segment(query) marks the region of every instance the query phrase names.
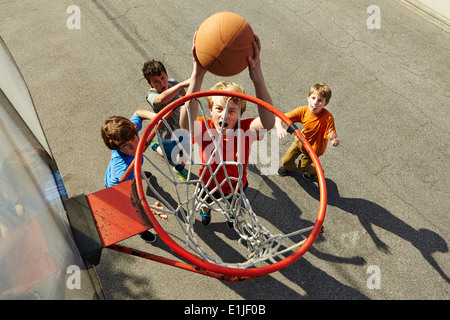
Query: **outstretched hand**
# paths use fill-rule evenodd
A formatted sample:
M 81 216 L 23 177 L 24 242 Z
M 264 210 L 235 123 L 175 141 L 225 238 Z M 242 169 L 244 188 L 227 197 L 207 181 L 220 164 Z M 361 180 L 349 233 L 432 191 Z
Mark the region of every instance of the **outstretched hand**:
M 288 133 L 286 129 L 282 128 L 277 128 L 277 134 L 279 138 L 280 139 L 285 138 L 283 137 L 287 136 Z
M 336 133 L 332 130 L 329 130 L 328 135 L 329 138 L 333 146 L 339 146 L 340 142 L 339 138 L 338 138 Z
M 165 221 L 168 221 L 168 217 L 167 214 L 164 213 L 158 210 L 152 209 L 151 209 L 153 213 L 154 214 L 155 214 L 160 218 Z M 162 204 L 161 203 L 157 201 L 154 205 L 159 208 L 163 208 Z
M 260 56 L 261 47 L 261 43 L 259 38 L 255 33 L 254 37 L 253 46 L 253 57 L 248 56 L 250 57 L 247 58 L 248 62 L 249 74 L 253 82 L 257 82 L 262 78 L 263 74 L 262 75 Z
M 192 50 L 193 60 L 193 73 L 202 75 L 206 74 L 207 70 L 202 66 L 198 59 L 196 54 L 195 41 L 197 35 L 197 31 L 196 31 L 193 38 Z

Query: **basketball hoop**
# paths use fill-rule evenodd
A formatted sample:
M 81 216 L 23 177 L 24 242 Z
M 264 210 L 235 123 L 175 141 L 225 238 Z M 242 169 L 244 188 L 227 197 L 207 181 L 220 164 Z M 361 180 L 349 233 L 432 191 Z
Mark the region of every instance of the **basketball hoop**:
M 324 220 L 326 209 L 326 191 L 324 174 L 318 158 L 298 128 L 282 113 L 272 106 L 259 99 L 244 94 L 228 91 L 202 91 L 181 98 L 167 106 L 150 122 L 141 135 L 134 163 L 134 170 L 137 198 L 140 206 L 158 235 L 177 255 L 197 268 L 216 275 L 222 275 L 223 279 L 237 281 L 256 278 L 285 268 L 299 259 L 311 246 L 319 234 Z M 247 100 L 272 112 L 288 126 L 288 132 L 295 135 L 302 143 L 311 156 L 318 175 L 320 198 L 318 213 L 313 226 L 304 226 L 297 230 L 286 234 L 274 231 L 264 225 L 257 213 L 253 211 L 250 200 L 246 196 L 242 182 L 242 163 L 230 161 L 221 154 L 220 143 L 223 131 L 217 139 L 206 124 L 208 137 L 215 147 L 212 153 L 219 162 L 215 171 L 211 166 L 212 157 L 203 162 L 196 159 L 197 150 L 192 138 L 192 130 L 189 130 L 189 139 L 179 139 L 175 131 L 172 136 L 183 155 L 183 162 L 188 173 L 186 181 L 180 181 L 171 168 L 174 157 L 164 153 L 163 159 L 154 156 L 150 157 L 145 152 L 153 139 L 161 140 L 159 129 L 163 123 L 170 130 L 166 120 L 174 111 L 185 103 L 205 96 L 221 96 Z M 212 233 L 198 222 L 199 210 L 203 206 L 208 206 L 215 220 L 219 222 L 229 222 L 238 237 L 232 249 L 238 252 L 236 261 L 224 261 L 218 249 L 214 250 L 214 241 L 205 242 L 203 237 L 207 238 Z M 170 226 L 164 222 L 164 228 L 151 210 L 160 210 L 169 216 Z M 238 177 L 228 175 L 226 169 L 234 165 L 239 173 Z M 149 204 L 150 196 L 163 204 L 164 209 Z M 225 171 L 225 179 L 219 182 L 216 174 L 220 170 Z M 207 115 L 199 100 L 199 111 L 205 120 Z M 233 192 L 225 194 L 222 190 L 223 185 L 228 185 Z M 241 140 L 242 130 L 237 130 L 238 147 Z M 144 171 L 152 172 L 152 177 L 145 176 Z M 204 167 L 202 175 L 198 176 L 199 168 Z M 204 174 L 209 171 L 210 179 L 205 179 Z

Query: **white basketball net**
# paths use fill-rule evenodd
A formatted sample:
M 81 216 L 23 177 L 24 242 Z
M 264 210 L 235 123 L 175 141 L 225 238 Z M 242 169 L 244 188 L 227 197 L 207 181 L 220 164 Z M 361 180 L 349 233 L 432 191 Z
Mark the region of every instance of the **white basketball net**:
M 219 142 L 222 138 L 222 131 L 216 139 L 205 121 L 208 134 L 215 148 L 211 153 L 211 157 L 204 162 L 196 160 L 198 153 L 192 140 L 192 130 L 190 130 L 189 143 L 188 147 L 178 139 L 163 117 L 163 122 L 170 131 L 177 145 L 183 153 L 185 158 L 185 168 L 188 172 L 187 181 L 181 181 L 178 175 L 173 171 L 173 167 L 163 147 L 164 157 L 157 156 L 150 148 L 143 154 L 142 176 L 152 193 L 151 197 L 155 198 L 164 206 L 163 210 L 153 205 L 154 201 L 147 197 L 147 201 L 151 209 L 162 211 L 169 216 L 169 223 L 161 222 L 165 231 L 184 249 L 216 265 L 237 268 L 245 268 L 254 267 L 258 263 L 274 263 L 284 258 L 284 255 L 292 253 L 303 244 L 307 235 L 300 237 L 301 241 L 296 242 L 290 239 L 294 236 L 302 235 L 312 230 L 314 226 L 309 226 L 287 234 L 271 232 L 262 224 L 253 210 L 244 192 L 242 182 L 243 164 L 232 161 L 224 161 Z M 246 261 L 226 262 L 213 250 L 214 243 L 205 243 L 202 238 L 207 237 L 206 232 L 213 232 L 201 224 L 199 211 L 202 207 L 208 207 L 211 211 L 212 219 L 217 222 L 227 221 L 233 224 L 233 228 L 238 236 L 237 243 L 246 251 L 240 255 Z M 228 176 L 226 168 L 230 166 L 237 166 L 239 173 L 239 177 Z M 233 192 L 227 195 L 223 193 L 222 188 L 223 184 L 229 184 Z M 224 170 L 226 177 L 223 181 L 218 181 L 216 175 L 219 170 Z M 199 111 L 204 119 L 208 118 L 202 105 L 199 100 Z M 211 166 L 213 156 L 215 161 L 220 157 L 220 162 L 215 171 Z M 162 141 L 160 131 L 156 128 L 154 141 Z M 242 130 L 238 130 L 238 155 L 240 151 Z M 203 177 L 207 170 L 211 173 L 211 178 L 207 181 L 203 181 Z M 201 176 L 197 176 L 201 165 L 205 167 Z M 145 171 L 151 171 L 152 177 L 146 178 Z M 214 180 L 214 189 L 207 189 Z M 167 185 L 172 186 L 170 191 L 165 189 Z M 207 203 L 208 196 L 212 201 Z M 228 108 L 228 99 L 225 114 Z

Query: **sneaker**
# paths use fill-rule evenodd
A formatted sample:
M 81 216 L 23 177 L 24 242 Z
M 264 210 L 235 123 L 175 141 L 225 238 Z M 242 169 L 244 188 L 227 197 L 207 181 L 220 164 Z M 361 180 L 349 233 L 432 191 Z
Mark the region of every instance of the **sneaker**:
M 277 172 L 279 176 L 286 176 L 288 174 L 288 170 L 286 168 L 282 167 L 280 167 Z
M 149 231 L 145 231 L 139 234 L 142 239 L 148 243 L 152 243 L 156 241 L 156 236 L 152 233 Z
M 233 229 L 234 225 L 234 222 L 232 221 L 227 220 L 227 225 L 229 229 Z M 234 213 L 230 211 L 228 213 L 229 218 L 232 220 L 236 219 L 235 218 Z M 228 212 L 229 208 L 228 204 L 226 204 L 226 205 L 226 209 Z
M 159 143 L 153 140 L 150 142 L 150 146 L 152 150 L 156 152 L 158 147 L 159 147 Z
M 188 174 L 187 170 L 183 168 L 181 171 L 177 170 L 176 167 L 173 167 L 173 171 L 178 175 L 181 181 L 187 181 L 187 174 Z
M 234 221 L 231 221 L 227 220 L 227 225 L 229 229 L 233 229 L 234 225 Z M 235 219 L 234 213 L 230 212 L 228 214 L 230 219 L 233 220 Z
M 206 213 L 205 213 L 201 210 L 200 209 L 200 214 L 202 218 L 202 224 L 206 226 L 210 224 L 211 218 L 210 210 Z
M 304 172 L 303 177 L 304 179 L 308 181 L 313 182 L 315 178 L 315 176 L 305 173 Z

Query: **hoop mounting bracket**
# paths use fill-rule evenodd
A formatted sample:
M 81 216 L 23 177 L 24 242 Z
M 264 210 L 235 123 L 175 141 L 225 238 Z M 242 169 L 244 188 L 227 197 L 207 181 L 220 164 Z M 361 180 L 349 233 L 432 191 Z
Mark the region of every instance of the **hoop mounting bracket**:
M 295 123 L 291 123 L 287 129 L 287 132 L 291 134 L 295 132 L 294 131 L 298 129 L 297 125 Z

